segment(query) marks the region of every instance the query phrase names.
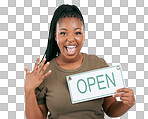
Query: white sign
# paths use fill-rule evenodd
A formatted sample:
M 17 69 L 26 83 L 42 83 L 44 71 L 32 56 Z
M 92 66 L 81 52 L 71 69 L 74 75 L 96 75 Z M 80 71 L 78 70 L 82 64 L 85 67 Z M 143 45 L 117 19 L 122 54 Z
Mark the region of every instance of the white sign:
M 89 71 L 76 74 L 66 76 L 68 84 L 69 90 L 71 97 L 72 102 L 73 104 L 76 103 L 90 100 L 105 97 L 110 96 L 116 93 L 114 92 L 118 89 L 125 87 L 125 83 L 123 79 L 121 67 L 122 66 L 118 65 L 116 66 L 115 66 L 99 69 Z

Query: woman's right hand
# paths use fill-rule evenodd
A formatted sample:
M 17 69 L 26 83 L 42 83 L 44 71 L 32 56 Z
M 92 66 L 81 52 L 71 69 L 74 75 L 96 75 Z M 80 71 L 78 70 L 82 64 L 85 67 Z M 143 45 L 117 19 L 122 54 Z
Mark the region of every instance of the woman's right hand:
M 47 62 L 44 66 L 44 64 L 46 60 L 46 58 L 43 59 L 39 67 L 38 68 L 38 64 L 40 60 L 40 58 L 38 57 L 35 64 L 33 71 L 30 73 L 30 71 L 28 67 L 26 66 L 24 66 L 26 73 L 25 80 L 25 84 L 24 89 L 25 87 L 25 92 L 32 91 L 30 90 L 34 91 L 36 87 L 38 87 L 42 82 L 51 72 L 51 70 L 50 70 L 46 73 L 44 74 L 45 71 L 49 64 L 49 62 Z

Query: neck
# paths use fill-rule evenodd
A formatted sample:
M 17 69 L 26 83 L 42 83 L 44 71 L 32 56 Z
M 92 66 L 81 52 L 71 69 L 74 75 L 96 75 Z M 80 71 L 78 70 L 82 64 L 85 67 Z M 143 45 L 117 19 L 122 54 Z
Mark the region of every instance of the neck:
M 72 59 L 68 59 L 64 57 L 64 56 L 60 54 L 61 55 L 57 57 L 56 60 L 58 63 L 59 64 L 68 64 L 78 62 L 82 59 L 80 58 L 83 58 L 83 54 L 81 53 L 79 53 L 76 57 Z

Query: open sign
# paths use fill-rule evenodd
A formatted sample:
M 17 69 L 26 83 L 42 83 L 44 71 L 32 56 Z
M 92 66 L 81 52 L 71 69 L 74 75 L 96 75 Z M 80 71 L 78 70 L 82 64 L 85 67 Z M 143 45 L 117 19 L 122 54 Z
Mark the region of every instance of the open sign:
M 119 65 L 115 66 L 99 69 L 89 71 L 80 73 L 67 76 L 66 76 L 68 84 L 70 94 L 71 98 L 73 104 L 76 103 L 90 100 L 98 98 L 100 98 L 108 96 L 115 94 L 115 91 L 118 89 L 125 87 L 125 83 L 123 79 L 121 67 L 122 66 Z

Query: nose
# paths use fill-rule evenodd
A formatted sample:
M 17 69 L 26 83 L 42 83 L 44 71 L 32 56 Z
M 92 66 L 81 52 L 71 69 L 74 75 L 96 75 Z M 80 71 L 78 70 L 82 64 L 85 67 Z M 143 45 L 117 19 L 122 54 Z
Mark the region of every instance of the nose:
M 74 35 L 70 34 L 68 34 L 67 41 L 72 42 L 74 42 L 75 38 Z

